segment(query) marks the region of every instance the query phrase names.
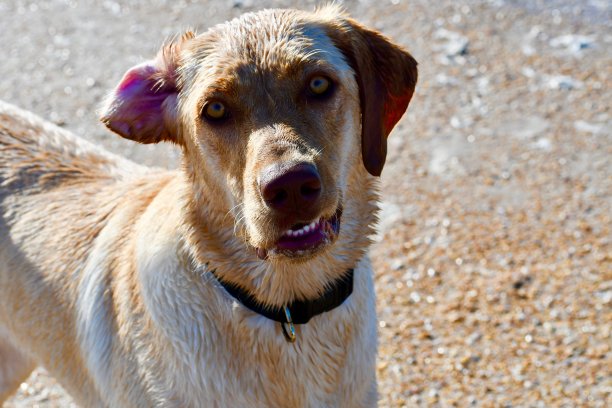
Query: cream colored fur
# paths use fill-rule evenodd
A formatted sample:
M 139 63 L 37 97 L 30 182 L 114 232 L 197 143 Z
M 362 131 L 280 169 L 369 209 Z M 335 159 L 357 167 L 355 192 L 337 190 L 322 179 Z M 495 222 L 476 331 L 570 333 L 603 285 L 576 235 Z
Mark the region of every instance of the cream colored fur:
M 268 11 L 245 16 L 200 36 L 187 35 L 162 54 L 167 72 L 176 68 L 180 93 L 165 102 L 163 119 L 168 131 L 160 139 L 170 139 L 183 148 L 183 165 L 177 172 L 148 169 L 113 155 L 29 113 L 0 101 L 0 403 L 18 387 L 36 365 L 43 365 L 83 407 L 367 407 L 376 405 L 375 361 L 377 336 L 372 270 L 366 252 L 375 219 L 377 181 L 363 167 L 360 146 L 360 106 L 356 73 L 322 27 L 340 31 L 342 15 L 333 7 L 313 14 L 293 11 Z M 253 247 L 272 248 L 271 238 L 280 233 L 251 186 L 259 168 L 277 158 L 268 149 L 274 144 L 288 146 L 283 157 L 316 161 L 329 195 L 325 216 L 342 204 L 342 226 L 336 241 L 304 259 L 291 259 L 272 253 L 267 260 L 258 259 Z M 240 49 L 264 55 L 260 66 L 277 73 L 301 60 L 316 59 L 339 80 L 337 95 L 325 108 L 309 112 L 309 120 L 322 126 L 300 132 L 301 115 L 281 104 L 266 105 L 249 93 L 231 103 L 249 105 L 250 121 L 238 121 L 233 131 L 245 140 L 224 145 L 233 134 L 202 124 L 199 112 L 203 92 L 222 79 L 226 84 L 237 78 L 256 92 L 255 78 L 232 69 L 250 63 Z M 281 305 L 296 299 L 316 296 L 349 268 L 355 268 L 354 292 L 342 305 L 297 327 L 297 342 L 287 343 L 277 323 L 250 311 L 231 298 L 211 275 L 211 268 L 222 278 L 238 283 L 268 304 Z M 318 128 L 322 135 L 317 148 L 299 149 Z M 107 109 L 113 116 L 122 110 L 120 96 L 112 96 Z M 271 97 L 284 101 L 290 91 L 270 85 Z M 300 77 L 288 77 L 300 86 Z

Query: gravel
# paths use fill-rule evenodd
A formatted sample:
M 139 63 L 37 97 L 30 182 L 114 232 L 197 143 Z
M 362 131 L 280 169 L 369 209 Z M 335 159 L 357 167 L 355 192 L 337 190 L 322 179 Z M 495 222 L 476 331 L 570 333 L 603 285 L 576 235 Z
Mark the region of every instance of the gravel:
M 519 406 L 530 407 L 575 406 L 612 407 L 611 323 L 612 319 L 612 117 L 610 112 L 612 61 L 612 8 L 607 1 L 530 0 L 450 1 L 360 1 L 344 2 L 351 15 L 406 45 L 420 63 L 420 81 L 411 107 L 389 140 L 389 159 L 382 178 L 382 227 L 371 252 L 376 272 L 380 340 L 378 366 L 380 407 L 426 406 Z M 137 161 L 156 166 L 176 167 L 178 153 L 169 146 L 136 146 L 108 133 L 96 121 L 96 106 L 128 67 L 154 54 L 164 38 L 187 27 L 203 28 L 256 8 L 293 6 L 298 2 L 207 1 L 97 2 L 56 1 L 28 2 L 11 0 L 0 3 L 0 37 L 5 57 L 0 65 L 0 96 Z M 71 407 L 70 399 L 53 379 L 39 368 L 5 407 Z M 300 2 L 300 7 L 311 8 L 314 2 Z

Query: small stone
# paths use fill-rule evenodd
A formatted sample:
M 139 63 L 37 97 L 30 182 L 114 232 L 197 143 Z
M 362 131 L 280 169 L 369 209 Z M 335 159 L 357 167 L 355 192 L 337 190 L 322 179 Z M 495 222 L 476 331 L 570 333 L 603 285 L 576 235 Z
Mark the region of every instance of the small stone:
M 446 41 L 441 45 L 435 47 L 438 51 L 442 51 L 446 57 L 450 57 L 463 56 L 468 53 L 468 48 L 469 42 L 467 38 L 459 33 L 453 32 L 443 28 L 439 28 L 434 34 L 434 39 L 441 39 Z
M 549 138 L 540 138 L 535 142 L 534 146 L 539 149 L 542 150 L 546 151 L 550 151 L 552 147 L 552 144 Z
M 587 36 L 570 34 L 559 36 L 554 38 L 549 41 L 549 45 L 556 48 L 563 48 L 570 53 L 575 54 L 580 54 L 580 52 L 588 48 L 592 48 L 595 41 L 595 38 L 591 36 Z
M 546 77 L 546 85 L 551 89 L 566 90 L 570 90 L 584 87 L 581 81 L 573 79 L 572 77 L 565 75 L 554 75 Z
M 574 128 L 578 131 L 587 133 L 596 134 L 602 133 L 604 129 L 604 125 L 602 124 L 594 124 L 581 120 L 579 120 L 574 122 Z
M 477 342 L 482 338 L 482 334 L 479 332 L 475 332 L 466 338 L 466 343 L 471 346 L 472 345 L 473 345 Z

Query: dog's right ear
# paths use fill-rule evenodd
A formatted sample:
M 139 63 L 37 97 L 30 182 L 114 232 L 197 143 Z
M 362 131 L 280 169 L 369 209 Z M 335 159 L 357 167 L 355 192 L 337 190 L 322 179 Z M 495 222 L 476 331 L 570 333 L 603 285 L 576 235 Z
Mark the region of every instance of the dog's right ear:
M 413 95 L 418 75 L 416 61 L 407 51 L 379 33 L 369 29 L 341 14 L 337 17 L 338 7 L 333 7 L 323 10 L 335 16 L 328 23 L 328 34 L 337 47 L 341 50 L 355 74 L 360 96 L 362 128 L 362 157 L 365 168 L 371 175 L 380 176 L 386 159 L 388 135 L 404 113 Z
M 105 102 L 101 111 L 101 121 L 111 130 L 123 137 L 142 143 L 156 143 L 162 141 L 169 141 L 179 144 L 177 128 L 177 98 L 179 89 L 177 83 L 177 71 L 180 61 L 180 52 L 185 43 L 195 36 L 193 32 L 186 32 L 183 36 L 164 45 L 157 55 L 155 59 L 130 68 L 124 75 L 121 81 Z

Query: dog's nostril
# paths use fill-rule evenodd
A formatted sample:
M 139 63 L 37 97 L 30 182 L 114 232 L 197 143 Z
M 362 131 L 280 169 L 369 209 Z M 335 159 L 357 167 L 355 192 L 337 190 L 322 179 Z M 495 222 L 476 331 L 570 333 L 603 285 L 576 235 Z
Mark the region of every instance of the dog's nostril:
M 300 191 L 301 195 L 306 198 L 314 198 L 319 195 L 319 194 L 321 190 L 320 183 L 308 183 L 310 184 L 305 184 L 301 186 Z
M 281 205 L 285 202 L 288 196 L 287 192 L 284 190 L 279 190 L 272 194 L 274 195 L 267 198 L 265 198 L 265 200 L 276 206 Z

